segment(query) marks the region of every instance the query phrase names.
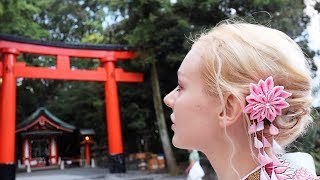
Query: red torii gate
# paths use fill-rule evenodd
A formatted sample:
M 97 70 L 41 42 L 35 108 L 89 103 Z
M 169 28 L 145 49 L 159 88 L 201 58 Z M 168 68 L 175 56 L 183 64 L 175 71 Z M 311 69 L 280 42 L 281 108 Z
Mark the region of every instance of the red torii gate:
M 124 72 L 122 68 L 116 68 L 115 63 L 119 60 L 134 58 L 134 53 L 128 50 L 125 46 L 117 45 L 78 45 L 37 41 L 5 35 L 0 35 L 0 52 L 1 56 L 0 67 L 0 77 L 2 77 L 2 85 L 0 89 L 0 141 L 1 145 L 0 150 L 0 177 L 6 177 L 10 179 L 15 177 L 15 138 L 16 116 L 16 78 L 22 77 L 25 78 L 35 78 L 69 80 L 94 81 L 105 82 L 106 118 L 107 131 L 109 151 L 112 163 L 110 172 L 125 172 L 125 168 L 123 156 L 123 149 L 121 127 L 117 86 L 117 82 L 143 82 L 143 74 L 139 73 Z M 16 57 L 23 53 L 50 56 L 56 56 L 56 68 L 40 67 L 34 67 L 26 66 L 26 62 L 16 62 Z M 103 67 L 99 67 L 95 70 L 75 70 L 70 68 L 70 57 L 89 58 L 94 58 L 99 59 Z

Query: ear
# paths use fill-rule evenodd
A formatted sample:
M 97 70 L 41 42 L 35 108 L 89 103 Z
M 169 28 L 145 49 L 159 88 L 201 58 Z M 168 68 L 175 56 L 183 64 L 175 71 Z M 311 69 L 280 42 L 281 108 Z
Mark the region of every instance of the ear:
M 221 108 L 221 112 L 219 114 L 219 123 L 220 127 L 227 127 L 232 125 L 237 122 L 240 116 L 243 112 L 243 110 L 241 104 L 238 100 L 233 94 L 229 93 L 224 96 L 224 108 Z

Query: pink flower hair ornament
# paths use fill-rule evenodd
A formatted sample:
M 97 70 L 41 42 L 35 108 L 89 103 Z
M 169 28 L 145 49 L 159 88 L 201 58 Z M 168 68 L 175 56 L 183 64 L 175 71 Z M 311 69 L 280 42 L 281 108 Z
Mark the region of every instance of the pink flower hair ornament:
M 253 141 L 254 147 L 258 149 L 258 161 L 261 165 L 260 180 L 279 180 L 286 179 L 289 177 L 284 173 L 287 168 L 285 163 L 277 158 L 275 154 L 277 154 L 282 151 L 281 146 L 274 140 L 274 136 L 278 134 L 279 132 L 278 128 L 272 124 L 274 120 L 275 120 L 277 116 L 282 115 L 282 109 L 289 107 L 289 104 L 285 100 L 292 94 L 284 90 L 284 86 L 274 86 L 274 82 L 272 76 L 269 76 L 265 81 L 261 80 L 256 84 L 250 84 L 250 94 L 246 97 L 247 105 L 244 109 L 244 113 L 250 114 L 250 119 L 252 122 L 248 130 L 248 134 L 253 135 Z M 265 123 L 270 124 L 269 128 L 269 132 L 271 135 L 271 141 L 270 143 L 263 134 Z M 266 152 L 264 148 L 271 148 L 272 150 L 269 156 Z M 261 132 L 261 139 L 260 141 L 257 135 L 257 132 Z
M 272 77 L 270 75 L 265 81 L 261 80 L 259 81 L 258 85 L 251 83 L 250 86 L 250 95 L 246 97 L 246 101 L 249 103 L 245 108 L 245 113 L 250 113 L 250 118 L 251 120 L 255 120 L 255 119 L 259 122 L 265 119 L 266 117 L 272 123 L 277 115 L 281 115 L 281 110 L 284 108 L 289 107 L 289 104 L 284 100 L 287 98 L 292 95 L 292 94 L 285 91 L 283 86 L 274 86 L 274 82 Z

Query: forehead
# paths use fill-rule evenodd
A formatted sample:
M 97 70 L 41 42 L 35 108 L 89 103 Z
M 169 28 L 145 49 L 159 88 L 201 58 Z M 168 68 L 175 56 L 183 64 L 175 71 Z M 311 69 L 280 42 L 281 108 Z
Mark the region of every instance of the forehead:
M 190 78 L 199 77 L 200 79 L 200 62 L 201 60 L 200 55 L 197 51 L 196 48 L 192 48 L 188 53 L 184 59 L 178 71 L 178 75 L 187 76 Z

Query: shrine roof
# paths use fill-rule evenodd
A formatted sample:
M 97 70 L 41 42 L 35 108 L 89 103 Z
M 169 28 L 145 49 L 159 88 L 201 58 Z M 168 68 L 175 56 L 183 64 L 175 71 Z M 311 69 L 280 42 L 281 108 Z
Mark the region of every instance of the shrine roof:
M 43 130 L 45 131 L 41 130 L 43 131 L 39 131 L 23 132 L 21 134 L 22 136 L 29 135 L 59 135 L 63 133 L 62 131 L 57 131 Z
M 0 33 L 0 40 L 4 40 L 22 43 L 32 44 L 45 46 L 58 47 L 62 48 L 79 49 L 99 50 L 110 50 L 117 51 L 130 50 L 128 46 L 117 44 L 86 44 L 66 43 L 54 41 L 42 40 L 36 40 L 28 38 L 17 36 L 16 35 L 4 34 Z
M 42 115 L 46 117 L 51 121 L 56 124 L 62 127 L 67 129 L 74 130 L 76 129 L 76 127 L 68 123 L 63 121 L 57 117 L 55 116 L 45 108 L 43 107 L 42 107 L 38 109 L 28 117 L 16 126 L 16 129 L 20 129 L 25 127 L 26 126 L 27 126 L 35 121 Z
M 80 134 L 85 136 L 86 135 L 95 135 L 95 133 L 94 129 L 81 129 L 79 130 Z

